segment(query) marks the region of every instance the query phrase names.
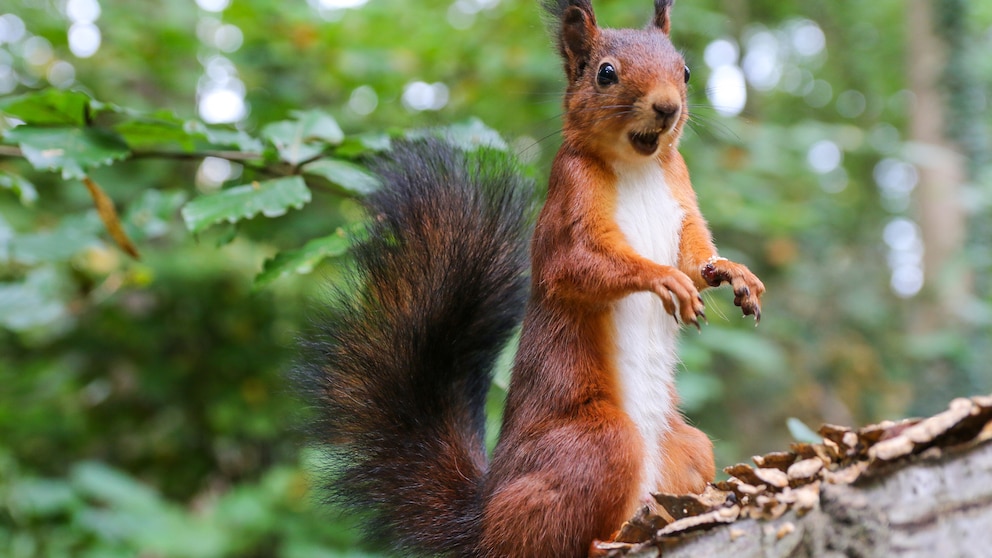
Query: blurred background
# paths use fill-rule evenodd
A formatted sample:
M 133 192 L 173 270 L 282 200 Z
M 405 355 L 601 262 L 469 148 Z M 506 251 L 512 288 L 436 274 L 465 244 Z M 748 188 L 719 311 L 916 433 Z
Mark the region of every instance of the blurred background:
M 992 392 L 992 299 L 990 295 L 992 184 L 992 56 L 992 3 L 973 0 L 680 0 L 674 9 L 672 37 L 689 61 L 692 121 L 681 142 L 702 207 L 724 256 L 748 264 L 767 284 L 760 327 L 740 317 L 726 288 L 706 293 L 708 326 L 683 334 L 680 386 L 686 415 L 716 441 L 720 467 L 778 448 L 823 422 L 851 425 L 937 412 L 953 397 Z M 0 157 L 0 552 L 3 556 L 284 557 L 365 556 L 346 523 L 319 505 L 306 470 L 315 461 L 294 429 L 302 412 L 285 379 L 296 339 L 326 284 L 335 282 L 346 258 L 327 259 L 309 275 L 290 275 L 258 289 L 251 286 L 265 259 L 362 218 L 353 199 L 318 188 L 302 210 L 191 235 L 177 213 L 185 200 L 251 179 L 251 170 L 222 159 L 136 160 L 93 171 L 92 175 L 113 198 L 142 254 L 140 262 L 127 257 L 106 238 L 83 184 L 34 170 L 18 157 Z M 541 184 L 559 141 L 561 72 L 535 0 L 5 0 L 0 7 L 0 99 L 44 88 L 77 89 L 118 105 L 236 127 L 249 133 L 296 110 L 319 108 L 331 113 L 347 134 L 404 130 L 479 119 L 500 133 Z M 642 26 L 652 12 L 649 0 L 598 0 L 595 9 L 603 26 Z M 33 182 L 33 191 L 12 187 L 15 174 Z M 491 401 L 497 414 L 502 392 L 497 384 Z

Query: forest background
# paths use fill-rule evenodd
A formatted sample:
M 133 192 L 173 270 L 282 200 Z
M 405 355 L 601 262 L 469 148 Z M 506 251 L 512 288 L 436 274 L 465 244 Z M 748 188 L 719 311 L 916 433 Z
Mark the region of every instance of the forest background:
M 470 149 L 482 144 L 515 153 L 540 185 L 559 141 L 561 72 L 535 0 L 156 0 L 5 0 L 0 8 L 0 301 L 0 554 L 7 556 L 245 556 L 326 557 L 371 555 L 310 489 L 315 457 L 294 429 L 303 410 L 286 383 L 296 340 L 327 286 L 339 280 L 352 230 L 363 219 L 354 198 L 375 185 L 361 163 L 395 137 L 445 125 L 452 140 Z M 725 289 L 706 293 L 708 325 L 682 335 L 680 387 L 686 415 L 715 440 L 721 467 L 781 447 L 823 421 L 851 425 L 939 411 L 951 397 L 992 392 L 992 298 L 989 287 L 992 198 L 992 56 L 992 3 L 972 1 L 680 0 L 673 11 L 673 39 L 689 60 L 692 120 L 681 146 L 722 254 L 748 264 L 768 286 L 760 328 L 739 317 Z M 652 10 L 648 0 L 602 0 L 595 4 L 601 25 L 641 26 Z M 490 399 L 495 425 L 507 376 L 504 364 Z

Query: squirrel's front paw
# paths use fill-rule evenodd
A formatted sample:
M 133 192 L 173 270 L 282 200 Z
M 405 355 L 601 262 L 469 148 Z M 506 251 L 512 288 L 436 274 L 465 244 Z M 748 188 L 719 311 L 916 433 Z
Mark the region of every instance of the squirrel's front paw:
M 722 258 L 716 258 L 707 262 L 701 270 L 702 277 L 711 287 L 716 287 L 726 282 L 731 284 L 735 295 L 734 304 L 741 307 L 744 315 L 754 315 L 756 322 L 760 322 L 761 315 L 760 298 L 765 289 L 763 283 L 744 265 Z
M 678 321 L 696 326 L 699 330 L 699 318 L 705 319 L 703 300 L 691 279 L 683 272 L 674 268 L 667 268 L 667 272 L 653 281 L 651 285 L 651 290 L 660 297 L 666 311 Z M 679 304 L 676 308 L 675 300 Z

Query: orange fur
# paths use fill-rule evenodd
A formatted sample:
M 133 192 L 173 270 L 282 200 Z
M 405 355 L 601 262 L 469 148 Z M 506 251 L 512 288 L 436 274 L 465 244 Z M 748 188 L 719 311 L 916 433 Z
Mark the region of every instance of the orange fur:
M 712 442 L 703 432 L 687 424 L 681 416 L 672 416 L 670 420 L 671 433 L 661 443 L 665 459 L 670 465 L 669 474 L 664 485 L 658 487 L 657 492 L 676 494 L 701 493 L 708 482 L 712 481 L 716 473 Z
M 593 14 L 578 1 L 563 12 L 560 43 L 569 81 L 562 146 L 553 163 L 547 201 L 539 217 L 532 243 L 532 289 L 504 417 L 503 431 L 484 484 L 480 556 L 583 556 L 594 539 L 608 539 L 644 501 L 639 489 L 646 448 L 638 429 L 622 407 L 611 318 L 615 302 L 635 292 L 656 292 L 667 310 L 685 323 L 695 323 L 703 308 L 698 291 L 712 285 L 704 270 L 717 253 L 693 192 L 686 166 L 676 146 L 687 116 L 683 59 L 667 40 L 668 10 L 656 15 L 657 30 L 599 30 Z M 672 267 L 648 260 L 633 249 L 614 219 L 617 197 L 616 161 L 646 160 L 627 143 L 628 134 L 654 130 L 657 107 L 679 115 L 672 127 L 661 134 L 652 157 L 664 170 L 666 182 L 683 213 L 678 260 Z M 716 473 L 710 440 L 673 411 L 659 446 L 666 469 L 659 492 L 700 492 Z M 597 65 L 609 62 L 623 78 L 617 90 L 606 90 L 595 82 Z M 741 265 L 735 277 L 751 287 L 755 307 L 764 287 Z M 621 98 L 634 108 L 617 107 Z

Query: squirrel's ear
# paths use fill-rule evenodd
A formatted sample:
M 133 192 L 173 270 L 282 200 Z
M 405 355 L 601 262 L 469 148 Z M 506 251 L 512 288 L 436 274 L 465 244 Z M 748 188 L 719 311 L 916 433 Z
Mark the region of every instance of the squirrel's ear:
M 667 35 L 670 33 L 670 24 L 669 13 L 675 0 L 655 0 L 655 14 L 652 24 Z
M 560 50 L 565 62 L 566 72 L 570 80 L 574 80 L 582 73 L 589 62 L 594 46 L 599 35 L 599 31 L 591 5 L 587 2 L 577 2 L 573 1 L 572 5 L 565 9 L 561 17 L 561 27 L 559 41 Z

